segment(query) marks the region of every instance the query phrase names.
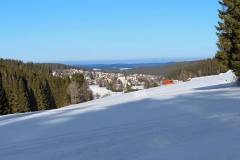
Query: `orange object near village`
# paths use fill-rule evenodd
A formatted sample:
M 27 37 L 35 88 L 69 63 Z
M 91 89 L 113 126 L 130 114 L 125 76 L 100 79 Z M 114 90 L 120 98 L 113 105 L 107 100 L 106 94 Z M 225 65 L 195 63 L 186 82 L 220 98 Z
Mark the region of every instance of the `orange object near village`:
M 164 85 L 169 85 L 174 84 L 173 80 L 165 80 L 161 83 Z

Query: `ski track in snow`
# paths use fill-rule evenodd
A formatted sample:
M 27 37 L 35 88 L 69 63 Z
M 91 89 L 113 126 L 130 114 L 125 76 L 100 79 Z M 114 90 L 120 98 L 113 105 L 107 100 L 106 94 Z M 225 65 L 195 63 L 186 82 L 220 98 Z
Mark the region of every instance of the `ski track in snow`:
M 47 111 L 0 116 L 0 159 L 3 160 L 56 160 L 133 160 L 171 160 L 175 159 L 182 160 L 238 160 L 240 156 L 240 89 L 234 85 L 234 75 L 230 71 L 226 73 L 214 76 L 195 78 L 188 82 L 168 86 L 164 86 L 120 95 L 116 95 L 76 105 L 73 105 L 58 109 Z

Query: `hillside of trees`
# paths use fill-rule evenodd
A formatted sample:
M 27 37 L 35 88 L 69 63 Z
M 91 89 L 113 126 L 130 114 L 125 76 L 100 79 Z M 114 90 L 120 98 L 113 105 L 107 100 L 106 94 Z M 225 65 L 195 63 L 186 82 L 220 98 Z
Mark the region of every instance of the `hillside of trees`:
M 216 59 L 206 59 L 208 60 L 190 61 L 182 62 L 170 63 L 167 65 L 156 67 L 158 66 L 152 67 L 146 67 L 129 70 L 126 72 L 131 73 L 147 74 L 154 75 L 160 75 L 164 77 L 164 78 L 171 79 L 183 80 L 184 81 L 190 78 L 204 76 L 218 74 L 227 71 L 227 69 L 221 65 L 219 63 Z
M 83 75 L 74 75 L 71 79 L 68 77 L 54 77 L 52 74 L 52 69 L 49 65 L 28 63 L 24 63 L 20 61 L 12 60 L 8 60 L 0 59 L 0 113 L 1 115 L 13 113 L 18 113 L 23 112 L 44 110 L 57 108 L 71 104 L 78 103 L 85 101 L 91 100 L 93 98 L 91 92 L 88 87 L 84 79 Z

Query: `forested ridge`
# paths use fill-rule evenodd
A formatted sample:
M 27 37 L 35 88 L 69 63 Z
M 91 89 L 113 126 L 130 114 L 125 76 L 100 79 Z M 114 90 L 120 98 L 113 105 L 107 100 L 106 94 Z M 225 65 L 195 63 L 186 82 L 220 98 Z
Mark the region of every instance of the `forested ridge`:
M 38 66 L 49 68 L 53 71 L 62 71 L 68 69 L 76 69 L 87 70 L 84 68 L 79 66 L 73 65 L 69 65 L 58 63 L 35 63 L 35 65 L 40 65 Z
M 149 74 L 152 75 L 160 75 L 164 77 L 169 79 L 186 80 L 189 78 L 204 76 L 212 75 L 227 71 L 227 68 L 222 66 L 216 59 L 205 59 L 207 60 L 190 61 L 171 63 L 163 66 L 147 67 L 139 68 L 126 71 L 129 73 Z
M 56 77 L 52 75 L 52 68 L 48 65 L 42 64 L 24 63 L 20 61 L 14 60 L 8 60 L 0 59 L 0 114 L 6 114 L 23 112 L 44 110 L 57 108 L 68 105 L 73 103 L 77 103 L 93 99 L 92 98 L 91 93 L 84 79 L 83 75 L 74 75 L 71 79 L 68 77 Z M 78 91 L 74 92 L 70 90 L 73 85 L 75 85 Z M 72 100 L 74 96 L 78 100 L 72 101 Z

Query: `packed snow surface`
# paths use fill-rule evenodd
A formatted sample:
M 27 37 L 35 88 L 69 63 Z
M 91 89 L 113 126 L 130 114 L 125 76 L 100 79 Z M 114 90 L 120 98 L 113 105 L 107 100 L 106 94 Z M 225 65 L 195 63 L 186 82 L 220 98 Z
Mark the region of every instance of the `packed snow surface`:
M 240 160 L 240 89 L 234 85 L 234 74 L 230 71 L 226 73 L 214 76 L 195 78 L 188 82 L 145 90 L 119 95 L 115 95 L 81 104 L 66 107 L 54 110 L 30 113 L 10 115 L 0 117 L 0 159 L 3 160 L 116 160 Z

